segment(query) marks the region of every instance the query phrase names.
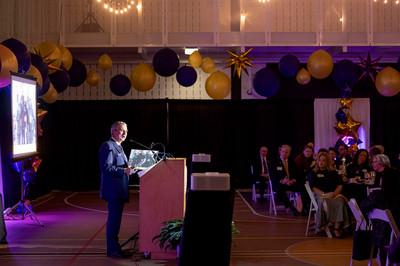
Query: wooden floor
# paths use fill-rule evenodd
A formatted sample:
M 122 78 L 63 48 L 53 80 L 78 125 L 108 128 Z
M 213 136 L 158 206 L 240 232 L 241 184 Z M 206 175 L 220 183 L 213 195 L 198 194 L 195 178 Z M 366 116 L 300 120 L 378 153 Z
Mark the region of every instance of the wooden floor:
M 18 219 L 6 221 L 9 245 L 0 245 L 0 266 L 17 265 L 86 265 L 177 265 L 175 260 L 166 261 L 122 259 L 118 260 L 107 258 L 105 254 L 105 234 L 106 206 L 104 202 L 99 199 L 98 192 L 53 192 L 34 201 L 34 210 L 39 220 L 43 223 L 44 227 L 39 226 L 35 221 L 30 219 L 22 220 Z M 266 212 L 266 202 L 254 204 L 247 198 L 251 197 L 248 192 L 237 193 L 234 209 L 234 220 L 240 233 L 233 239 L 231 257 L 231 265 L 280 265 L 349 265 L 351 254 L 352 238 L 348 237 L 344 239 L 328 239 L 324 237 L 304 237 L 306 218 L 289 216 L 280 211 L 277 216 L 268 216 Z M 133 191 L 130 202 L 125 209 L 120 235 L 121 241 L 128 239 L 138 229 L 138 193 Z M 355 265 L 367 265 L 366 261 L 353 263 Z

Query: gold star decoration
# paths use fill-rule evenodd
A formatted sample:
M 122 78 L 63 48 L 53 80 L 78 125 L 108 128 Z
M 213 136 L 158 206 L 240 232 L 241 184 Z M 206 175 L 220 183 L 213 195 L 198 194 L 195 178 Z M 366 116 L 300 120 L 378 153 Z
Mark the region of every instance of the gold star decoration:
M 352 105 L 352 101 L 354 101 L 350 98 L 341 98 L 339 102 L 341 104 L 342 108 L 347 109 L 351 109 Z
M 251 67 L 252 66 L 251 61 L 252 60 L 246 56 L 254 49 L 252 48 L 248 49 L 248 50 L 241 54 L 240 55 L 228 50 L 227 51 L 230 55 L 230 59 L 227 60 L 227 68 L 232 66 L 233 64 L 234 66 L 234 72 L 236 72 L 239 78 L 241 77 L 241 73 L 243 69 L 248 76 L 248 72 L 246 68 L 247 66 Z

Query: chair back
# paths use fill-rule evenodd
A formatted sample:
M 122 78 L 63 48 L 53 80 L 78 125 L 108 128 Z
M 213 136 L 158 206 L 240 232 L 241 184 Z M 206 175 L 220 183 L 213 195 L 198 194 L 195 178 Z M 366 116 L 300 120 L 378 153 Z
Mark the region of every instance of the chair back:
M 367 228 L 367 222 L 356 201 L 354 198 L 352 198 L 348 201 L 348 205 L 352 212 L 354 217 L 355 218 L 357 223 L 356 226 L 356 231 L 359 230 L 366 230 Z
M 399 234 L 399 229 L 394 219 L 390 210 L 388 209 L 382 210 L 384 209 L 380 209 L 374 208 L 369 214 L 369 219 L 378 219 L 387 222 L 391 227 L 393 236 L 397 238 L 399 237 L 400 233 Z
M 313 206 L 313 210 L 317 210 L 318 209 L 318 205 L 316 200 L 315 197 L 314 193 L 311 189 L 310 185 L 309 185 L 308 181 L 306 181 L 305 186 L 307 192 L 310 198 L 312 206 Z

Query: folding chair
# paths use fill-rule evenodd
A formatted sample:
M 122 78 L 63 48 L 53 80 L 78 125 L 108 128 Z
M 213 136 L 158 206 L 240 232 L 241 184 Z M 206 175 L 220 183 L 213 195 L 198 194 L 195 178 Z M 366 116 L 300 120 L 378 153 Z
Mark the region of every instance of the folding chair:
M 266 190 L 264 195 L 265 197 L 269 202 L 269 204 L 268 213 L 271 214 L 273 213 L 276 217 L 277 214 L 275 202 L 275 192 L 274 192 L 271 180 L 271 178 L 268 178 Z M 257 202 L 257 198 L 260 198 L 260 194 L 258 193 L 257 192 L 256 185 L 260 183 L 258 182 L 252 184 L 252 200 L 255 202 Z
M 395 239 L 399 237 L 400 234 L 399 229 L 394 219 L 390 210 L 386 209 L 386 210 L 374 208 L 369 214 L 369 219 L 376 219 L 384 221 L 388 223 L 390 223 L 389 224 L 391 228 L 391 232 L 389 246 L 392 244 Z M 387 252 L 386 261 L 386 266 L 390 265 L 388 253 Z
M 370 230 L 370 228 L 367 228 L 368 223 L 360 209 L 355 199 L 353 198 L 352 198 L 348 201 L 348 205 L 356 221 L 356 226 L 355 231 L 362 230 L 360 231 Z M 354 250 L 353 250 L 350 262 L 350 266 L 354 265 L 353 264 L 353 258 Z M 368 265 L 372 265 L 372 262 L 371 255 L 369 259 Z M 354 245 L 353 243 L 353 247 L 354 249 Z
M 314 223 L 316 226 L 316 214 L 318 210 L 318 204 L 315 198 L 314 193 L 311 189 L 310 184 L 309 186 L 308 180 L 305 184 L 305 187 L 309 196 L 311 201 L 310 204 L 309 215 L 308 215 L 306 231 L 305 232 L 305 236 L 307 237 L 309 233 L 311 217 L 312 213 L 314 216 Z M 328 237 L 328 238 L 332 238 L 332 235 L 328 228 L 325 228 L 325 231 Z M 317 228 L 314 229 L 317 230 Z
M 353 198 L 352 198 L 348 201 L 348 205 L 353 214 L 353 215 L 356 220 L 356 226 L 355 230 L 366 230 L 367 228 L 367 221 L 364 216 L 359 207 L 355 199 Z

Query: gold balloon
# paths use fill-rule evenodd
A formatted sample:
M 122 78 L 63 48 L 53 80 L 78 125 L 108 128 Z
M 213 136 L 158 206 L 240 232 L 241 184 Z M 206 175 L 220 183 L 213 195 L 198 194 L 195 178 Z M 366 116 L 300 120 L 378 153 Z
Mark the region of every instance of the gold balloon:
M 223 99 L 227 96 L 228 96 L 231 91 L 231 83 L 230 79 L 225 73 L 220 71 L 217 71 L 213 73 L 207 78 L 205 85 L 206 91 L 209 96 L 214 99 Z
M 359 138 L 358 134 L 358 130 L 361 125 L 361 122 L 357 121 L 352 118 L 350 114 L 347 114 L 347 120 L 346 125 L 349 130 L 349 133 L 352 133 L 353 137 L 357 139 Z
M 48 91 L 42 96 L 41 97 L 45 102 L 50 104 L 55 102 L 57 100 L 58 94 L 52 83 L 51 82 Z
M 313 77 L 317 79 L 323 79 L 329 76 L 331 73 L 333 69 L 333 61 L 332 57 L 329 53 L 324 50 L 320 49 L 311 54 L 311 55 L 308 59 L 307 64 L 307 68 L 311 75 Z
M 96 70 L 92 69 L 93 70 L 89 70 L 87 74 L 86 82 L 89 86 L 94 87 L 98 86 L 100 80 L 100 76 Z
M 352 101 L 354 101 L 350 98 L 341 98 L 339 101 L 340 104 L 342 108 L 349 109 L 351 109 L 352 105 Z
M 311 75 L 310 74 L 305 68 L 301 68 L 297 74 L 296 77 L 297 82 L 302 85 L 305 85 L 309 83 L 311 79 Z
M 147 91 L 153 88 L 156 81 L 156 74 L 152 67 L 148 64 L 144 63 L 140 63 L 140 64 L 133 68 L 131 72 L 131 80 L 133 88 L 137 90 L 142 92 Z
M 189 56 L 188 61 L 191 66 L 195 68 L 200 67 L 202 63 L 202 57 L 199 51 L 195 51 Z
M 112 68 L 112 60 L 108 54 L 104 54 L 100 56 L 98 60 L 98 64 L 99 68 L 103 70 L 104 71 L 108 70 Z
M 15 72 L 19 71 L 18 70 L 18 62 L 16 57 L 12 51 L 4 45 L 0 44 L 0 88 L 8 86 L 10 83 L 10 71 Z
M 64 47 L 63 45 L 59 44 L 58 47 L 60 50 L 61 54 L 61 58 L 62 64 L 66 70 L 69 70 L 71 68 L 73 61 L 73 57 L 71 53 L 68 48 Z
M 211 73 L 215 71 L 216 69 L 213 59 L 209 57 L 204 57 L 206 58 L 203 58 L 201 66 L 202 70 L 206 73 Z
M 400 73 L 396 70 L 391 67 L 386 67 L 381 71 L 377 74 L 376 78 L 375 85 L 379 93 L 384 96 L 389 97 L 396 95 L 400 90 Z
M 36 54 L 40 55 L 45 63 L 48 65 L 49 73 L 53 73 L 58 70 L 61 70 L 60 65 L 61 67 L 62 59 L 62 54 L 57 44 L 50 42 L 45 41 L 45 42 L 40 43 L 39 45 L 34 48 Z
M 40 72 L 36 67 L 31 64 L 29 70 L 28 68 L 27 74 L 28 74 L 36 78 L 37 83 L 41 88 L 43 84 L 43 81 L 42 76 Z

